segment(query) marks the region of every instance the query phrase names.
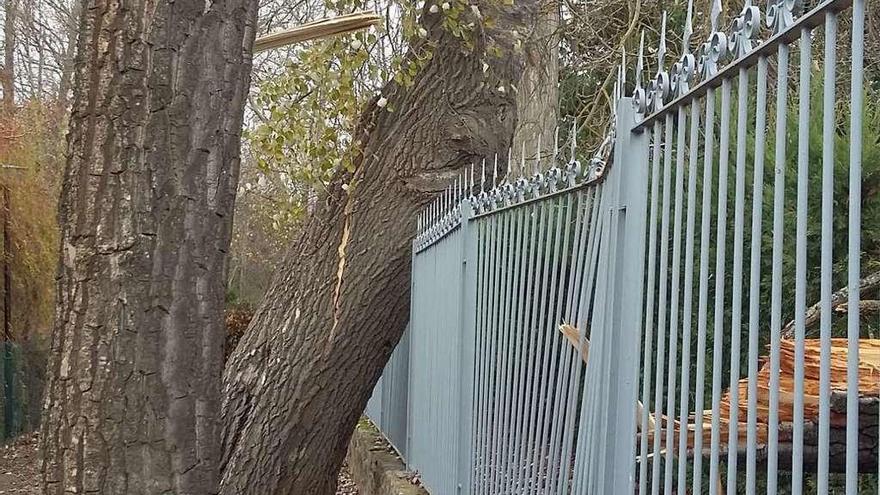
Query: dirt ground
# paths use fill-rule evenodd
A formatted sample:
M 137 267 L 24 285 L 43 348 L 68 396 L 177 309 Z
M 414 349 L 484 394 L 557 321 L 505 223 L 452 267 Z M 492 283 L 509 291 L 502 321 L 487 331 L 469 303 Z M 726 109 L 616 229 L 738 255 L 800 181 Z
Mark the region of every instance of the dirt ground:
M 17 494 L 38 494 L 38 480 L 39 475 L 38 468 L 39 462 L 37 450 L 38 440 L 37 434 L 27 434 L 16 439 L 8 444 L 0 445 L 0 495 Z M 356 487 L 349 477 L 345 466 L 340 474 L 337 495 L 355 495 L 359 493 Z

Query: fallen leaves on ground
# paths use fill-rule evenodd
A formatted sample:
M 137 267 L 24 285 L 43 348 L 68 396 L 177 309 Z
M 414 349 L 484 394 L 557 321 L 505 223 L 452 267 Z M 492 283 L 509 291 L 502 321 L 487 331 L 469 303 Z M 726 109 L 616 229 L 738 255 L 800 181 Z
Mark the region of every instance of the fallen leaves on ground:
M 30 433 L 18 437 L 6 444 L 0 445 L 0 495 L 7 495 L 14 494 L 19 495 L 26 494 L 31 495 L 39 493 L 38 433 Z M 344 466 L 339 476 L 337 495 L 358 495 L 358 489 L 349 476 L 347 466 Z

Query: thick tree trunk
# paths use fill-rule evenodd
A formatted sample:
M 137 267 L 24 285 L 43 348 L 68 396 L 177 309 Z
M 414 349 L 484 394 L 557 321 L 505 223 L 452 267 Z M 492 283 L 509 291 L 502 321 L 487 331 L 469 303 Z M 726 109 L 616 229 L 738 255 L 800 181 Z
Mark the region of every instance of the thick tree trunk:
M 339 178 L 292 246 L 287 260 L 224 371 L 224 466 L 221 494 L 325 495 L 334 493 L 336 477 L 354 427 L 385 364 L 408 321 L 411 244 L 417 211 L 463 169 L 509 147 L 515 124 L 515 103 L 510 87 L 520 79 L 523 63 L 522 51 L 515 49 L 514 31 L 523 29 L 536 13 L 536 1 L 480 2 L 481 14 L 496 21 L 487 31 L 477 19 L 473 50 L 440 27 L 441 14 L 426 13 L 423 22 L 434 53 L 408 89 L 391 84 L 382 91 L 388 102 L 384 109 L 372 103 L 361 122 L 362 152 L 353 176 Z M 488 42 L 499 46 L 504 56 L 494 57 L 485 53 Z M 467 24 L 475 14 L 468 9 L 459 22 Z M 341 187 L 343 181 L 351 185 L 348 195 Z M 490 65 L 484 74 L 483 60 Z
M 558 101 L 559 57 L 559 3 L 555 0 L 539 0 L 539 13 L 528 33 L 525 49 L 526 62 L 522 76 L 517 86 L 516 103 L 518 115 L 518 122 L 514 135 L 512 149 L 515 158 L 511 164 L 512 171 L 518 175 L 530 175 L 538 167 L 548 169 L 554 165 L 548 158 L 552 157 L 559 111 Z
M 14 58 L 16 38 L 15 22 L 18 10 L 18 0 L 5 0 L 4 37 L 4 62 L 0 76 L 0 87 L 3 91 L 3 97 L 2 102 L 4 111 L 9 115 L 14 111 L 15 103 L 15 85 Z
M 124 2 L 90 0 L 84 7 L 78 46 L 67 160 L 59 209 L 61 238 L 56 311 L 41 439 L 44 490 L 48 493 L 157 494 L 216 494 L 219 480 L 219 413 L 224 334 L 223 315 L 226 260 L 239 167 L 240 131 L 249 78 L 257 0 L 139 0 Z
M 64 27 L 66 31 L 66 36 L 67 42 L 62 60 L 57 101 L 57 106 L 62 112 L 67 110 L 70 99 L 70 93 L 73 80 L 74 56 L 78 31 L 77 20 L 81 18 L 82 4 L 83 0 L 74 0 L 70 7 L 70 17 L 65 19 Z

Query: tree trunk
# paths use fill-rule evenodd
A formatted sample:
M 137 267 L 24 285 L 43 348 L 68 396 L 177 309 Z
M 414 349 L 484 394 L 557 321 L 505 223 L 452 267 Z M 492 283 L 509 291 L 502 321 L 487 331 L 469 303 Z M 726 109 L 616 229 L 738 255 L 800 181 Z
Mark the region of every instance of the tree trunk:
M 66 166 L 59 210 L 61 231 L 56 310 L 41 438 L 43 488 L 46 493 L 159 494 L 217 494 L 219 478 L 219 414 L 224 332 L 223 316 L 226 261 L 239 168 L 240 133 L 249 79 L 257 0 L 188 0 L 130 1 L 90 0 L 82 10 Z
M 472 49 L 439 26 L 442 14 L 423 13 L 429 41 L 413 48 L 412 53 L 433 44 L 432 57 L 419 72 L 411 88 L 391 84 L 383 90 L 388 106 L 369 105 L 360 125 L 361 150 L 353 176 L 339 177 L 293 244 L 283 268 L 276 277 L 242 341 L 231 356 L 224 373 L 223 406 L 224 421 L 222 494 L 331 495 L 352 431 L 383 368 L 408 322 L 411 249 L 417 212 L 460 172 L 478 160 L 509 149 L 515 124 L 515 101 L 509 88 L 520 79 L 523 62 L 521 50 L 515 49 L 514 32 L 529 24 L 538 9 L 533 1 L 478 3 L 482 15 L 496 22 L 485 30 L 469 9 L 461 17 L 463 24 L 476 20 Z M 501 58 L 485 54 L 489 42 L 501 48 Z M 484 74 L 483 60 L 490 65 Z
M 4 39 L 4 64 L 0 76 L 0 85 L 3 91 L 3 108 L 7 115 L 11 115 L 15 107 L 15 88 L 14 81 L 15 77 L 14 66 L 14 58 L 16 38 L 15 23 L 18 10 L 18 0 L 5 0 Z
M 558 117 L 559 71 L 559 3 L 555 0 L 539 0 L 540 11 L 530 30 L 525 46 L 526 62 L 522 76 L 517 86 L 516 101 L 518 112 L 518 121 L 513 140 L 512 151 L 515 158 L 511 164 L 511 170 L 517 175 L 530 175 L 539 167 L 546 170 L 553 166 L 550 159 L 553 154 Z
M 57 100 L 57 108 L 63 112 L 66 111 L 69 103 L 70 93 L 73 76 L 74 64 L 74 56 L 78 30 L 77 20 L 80 18 L 82 9 L 82 0 L 73 0 L 70 7 L 70 15 L 65 20 L 64 26 L 67 40 L 61 63 L 61 67 Z

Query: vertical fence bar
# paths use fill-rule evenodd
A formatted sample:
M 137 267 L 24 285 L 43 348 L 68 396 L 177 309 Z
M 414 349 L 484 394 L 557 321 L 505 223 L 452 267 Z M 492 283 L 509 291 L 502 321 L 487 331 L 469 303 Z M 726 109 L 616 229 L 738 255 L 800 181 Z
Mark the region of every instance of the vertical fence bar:
M 600 240 L 602 200 L 605 188 L 598 185 L 594 191 L 590 224 L 590 241 L 587 254 L 587 269 L 586 282 L 582 287 L 580 297 L 583 302 L 574 321 L 578 322 L 578 326 L 584 330 L 580 334 L 579 347 L 583 348 L 587 341 L 586 336 L 590 320 L 590 316 L 594 314 L 594 300 L 592 296 L 596 283 L 596 276 L 598 257 L 600 249 Z M 575 486 L 580 488 L 580 493 L 584 493 L 587 487 L 589 465 L 588 460 L 592 458 L 592 453 L 588 448 L 595 435 L 595 423 L 593 419 L 598 396 L 595 384 L 590 380 L 589 361 L 585 373 L 582 395 L 579 428 L 578 454 L 574 482 Z M 595 338 L 590 330 L 591 338 Z M 576 382 L 580 375 L 576 374 Z
M 610 299 L 609 294 L 609 273 L 612 269 L 610 265 L 609 256 L 612 242 L 610 233 L 613 216 L 612 206 L 615 187 L 610 184 L 610 176 L 602 188 L 602 198 L 599 205 L 597 233 L 602 241 L 596 253 L 597 258 L 596 283 L 600 288 L 596 294 L 594 304 L 597 309 L 591 320 L 593 358 L 590 363 L 591 376 L 595 377 L 591 382 L 593 393 L 592 403 L 597 407 L 592 407 L 589 450 L 592 454 L 588 468 L 588 474 L 591 488 L 597 492 L 605 484 L 605 450 L 608 420 L 603 410 L 609 405 L 609 383 L 610 379 L 608 375 L 609 337 L 612 330 L 609 324 Z
M 557 372 L 558 376 L 556 384 L 554 406 L 556 421 L 551 440 L 551 468 L 548 473 L 552 476 L 555 472 L 556 481 L 553 493 L 559 493 L 563 491 L 563 484 L 567 476 L 568 466 L 563 458 L 565 433 L 564 428 L 567 423 L 566 395 L 570 376 L 569 371 L 572 355 L 578 352 L 563 341 L 557 330 L 556 337 L 561 342 L 562 346 Z M 556 327 L 570 316 L 577 281 L 582 255 L 583 234 L 586 230 L 583 226 L 583 209 L 581 205 L 583 201 L 583 193 L 579 191 L 575 195 L 574 206 L 574 229 L 569 259 L 570 263 L 568 270 L 568 283 L 564 285 L 567 290 L 565 294 L 560 294 L 558 310 L 559 316 L 555 322 Z M 570 228 L 570 224 L 566 224 L 566 233 Z
M 572 211 L 574 207 L 571 195 L 567 194 L 565 198 L 565 220 L 563 226 L 563 258 L 560 262 L 559 292 L 555 300 L 555 310 L 552 314 L 552 319 L 549 323 L 547 331 L 555 337 L 551 365 L 555 366 L 553 373 L 553 406 L 548 417 L 548 430 L 549 438 L 547 470 L 545 479 L 551 488 L 550 493 L 556 493 L 555 485 L 552 481 L 553 473 L 559 466 L 556 453 L 558 438 L 558 414 L 560 406 L 560 382 L 564 372 L 558 361 L 568 349 L 562 346 L 568 346 L 557 334 L 557 327 L 563 315 L 563 306 L 565 298 L 563 291 L 562 276 L 564 275 L 563 266 L 571 251 L 569 242 Z
M 654 426 L 650 421 L 650 405 L 651 373 L 653 354 L 654 315 L 655 305 L 654 299 L 655 287 L 656 258 L 657 240 L 657 212 L 658 206 L 660 163 L 660 137 L 663 133 L 659 121 L 654 124 L 652 142 L 653 149 L 652 154 L 650 205 L 650 210 L 648 220 L 648 262 L 646 292 L 646 305 L 644 333 L 642 384 L 642 401 L 643 405 L 641 429 L 641 444 L 639 460 L 640 465 L 639 480 L 639 495 L 647 495 L 648 471 L 648 463 L 649 428 L 654 431 Z
M 586 421 L 584 428 L 585 432 L 584 443 L 587 455 L 584 460 L 587 464 L 584 470 L 585 476 L 594 488 L 597 482 L 595 474 L 591 472 L 595 463 L 593 462 L 600 454 L 597 450 L 596 444 L 599 434 L 599 427 L 596 420 L 600 413 L 601 405 L 599 382 L 595 378 L 599 364 L 599 359 L 588 362 L 585 372 L 586 413 L 583 417 Z M 592 250 L 590 254 L 589 285 L 585 294 L 590 294 L 600 290 L 598 278 L 601 272 L 600 259 L 602 247 L 602 235 L 605 218 L 603 212 L 606 207 L 605 199 L 607 188 L 602 184 L 597 187 L 596 195 L 598 199 L 595 205 L 592 231 L 594 232 Z M 589 298 L 588 305 L 577 320 L 582 322 L 585 327 L 590 326 L 591 347 L 600 336 L 604 332 L 596 329 L 599 319 L 600 292 L 596 292 L 594 296 Z
M 494 400 L 492 393 L 495 362 L 494 357 L 497 347 L 497 337 L 491 324 L 497 297 L 496 275 L 500 266 L 498 259 L 500 242 L 498 242 L 499 224 L 496 218 L 484 218 L 485 228 L 487 235 L 485 250 L 487 258 L 484 269 L 486 290 L 483 315 L 485 350 L 483 358 L 486 362 L 484 371 L 481 395 L 484 406 L 481 416 L 480 474 L 481 484 L 480 490 L 476 493 L 486 494 L 489 487 L 490 474 L 489 470 L 491 435 L 491 422 Z
M 527 280 L 525 313 L 523 316 L 522 323 L 526 337 L 524 341 L 524 349 L 527 353 L 522 370 L 522 407 L 518 415 L 518 422 L 517 426 L 518 438 L 515 463 L 517 471 L 514 483 L 520 493 L 524 492 L 527 481 L 526 471 L 523 460 L 530 446 L 527 420 L 530 416 L 532 411 L 531 407 L 533 403 L 530 399 L 533 395 L 533 377 L 531 371 L 535 366 L 535 338 L 537 333 L 534 329 L 534 315 L 537 309 L 534 302 L 537 295 L 540 263 L 537 257 L 539 232 L 538 225 L 539 205 L 528 205 L 527 216 L 530 220 L 530 231 L 528 254 L 529 258 Z
M 725 77 L 722 82 L 722 94 L 720 132 L 717 210 L 716 217 L 716 247 L 715 288 L 713 348 L 712 383 L 712 423 L 710 465 L 710 495 L 716 495 L 721 484 L 720 475 L 720 425 L 721 377 L 723 362 L 725 287 L 727 212 L 727 202 L 731 101 L 731 80 Z
M 546 376 L 541 370 L 546 369 L 547 355 L 547 348 L 551 335 L 541 331 L 545 317 L 545 313 L 550 267 L 550 254 L 552 234 L 552 223 L 547 200 L 541 202 L 540 211 L 541 219 L 539 232 L 541 241 L 539 245 L 538 256 L 541 266 L 541 285 L 540 298 L 536 300 L 538 306 L 535 312 L 537 316 L 533 322 L 532 326 L 537 337 L 537 342 L 534 352 L 536 356 L 536 365 L 534 369 L 534 376 L 535 386 L 532 398 L 532 404 L 529 422 L 529 443 L 532 453 L 540 452 L 539 435 L 539 423 L 542 418 L 543 410 L 543 403 L 539 401 Z M 527 476 L 530 482 L 529 493 L 534 493 L 538 485 L 538 473 L 535 468 L 539 461 L 536 455 L 532 455 L 528 461 L 529 467 Z M 540 349 L 544 349 L 541 359 L 537 360 Z
M 539 486 L 546 491 L 549 474 L 549 461 L 546 457 L 550 452 L 548 442 L 552 425 L 553 409 L 547 406 L 552 399 L 551 391 L 556 371 L 553 366 L 557 361 L 557 351 L 562 343 L 556 336 L 556 322 L 559 317 L 559 311 L 552 310 L 557 300 L 557 283 L 560 279 L 561 265 L 560 255 L 564 253 L 563 249 L 568 243 L 568 231 L 567 227 L 570 221 L 571 203 L 571 197 L 567 195 L 565 199 L 559 198 L 557 202 L 557 207 L 562 207 L 563 211 L 556 211 L 555 234 L 550 296 L 548 300 L 547 317 L 544 326 L 548 341 L 544 351 L 548 351 L 545 367 L 547 379 L 542 382 L 543 392 L 540 400 L 544 406 L 541 424 L 537 469 L 537 475 L 540 479 Z M 544 491 L 537 491 L 537 493 L 547 493 Z M 545 466 L 548 471 L 544 472 Z
M 598 205 L 596 232 L 597 245 L 594 251 L 595 269 L 590 271 L 597 287 L 593 304 L 596 309 L 591 316 L 591 334 L 594 359 L 589 364 L 588 377 L 592 392 L 591 400 L 590 423 L 588 430 L 588 450 L 590 454 L 590 461 L 587 472 L 590 489 L 601 492 L 606 480 L 608 430 L 609 420 L 607 416 L 610 399 L 611 378 L 608 364 L 610 354 L 609 343 L 611 335 L 614 331 L 609 321 L 610 302 L 609 291 L 611 291 L 608 272 L 611 268 L 609 258 L 612 242 L 610 235 L 616 186 L 612 185 L 611 175 L 601 187 L 601 198 Z M 614 169 L 610 172 L 614 178 Z
M 461 332 L 460 366 L 459 423 L 459 438 L 457 474 L 458 483 L 457 488 L 459 495 L 471 495 L 472 466 L 474 462 L 473 425 L 472 420 L 475 410 L 473 399 L 476 379 L 475 367 L 476 349 L 476 320 L 477 282 L 479 270 L 479 242 L 477 226 L 472 220 L 473 212 L 470 201 L 464 200 L 460 202 L 461 213 L 460 228 L 462 261 L 461 278 L 460 322 Z
M 784 205 L 786 156 L 786 131 L 788 108 L 788 91 L 789 45 L 781 44 L 778 49 L 777 58 L 776 121 L 775 140 L 775 162 L 773 232 L 771 301 L 771 329 L 768 431 L 767 495 L 777 494 L 778 472 L 779 392 L 780 335 L 782 304 L 782 261 L 784 242 Z
M 858 490 L 859 412 L 859 355 L 860 319 L 861 215 L 862 164 L 862 139 L 863 79 L 865 16 L 865 0 L 854 0 L 852 8 L 852 58 L 850 106 L 849 207 L 848 244 L 848 284 L 849 290 L 847 320 L 847 403 L 846 452 L 846 495 L 856 495 Z
M 663 368 L 665 363 L 664 359 L 666 354 L 666 327 L 668 283 L 669 233 L 669 210 L 671 194 L 671 176 L 672 136 L 673 130 L 671 112 L 665 118 L 666 135 L 663 153 L 663 187 L 661 213 L 660 270 L 660 281 L 658 315 L 658 342 L 654 405 L 655 422 L 658 428 L 662 428 L 664 421 L 662 412 L 664 380 Z M 661 442 L 662 432 L 655 432 L 654 439 L 654 452 L 652 478 L 652 495 L 659 495 L 660 485 L 660 476 Z M 666 428 L 673 427 L 670 419 L 666 417 Z
M 698 102 L 691 102 L 691 118 L 689 142 L 687 207 L 685 258 L 685 270 L 682 327 L 683 331 L 680 406 L 680 422 L 683 431 L 680 435 L 679 452 L 687 452 L 688 442 L 687 424 L 689 423 L 690 375 L 691 362 L 690 357 L 692 331 L 694 259 L 694 245 L 696 210 L 697 168 L 699 137 L 699 107 Z M 686 454 L 679 462 L 678 480 L 677 489 L 678 493 L 686 493 L 688 460 Z
M 767 58 L 763 56 L 758 59 L 756 80 L 757 84 L 754 165 L 753 171 L 750 261 L 749 322 L 749 360 L 747 446 L 746 487 L 747 494 L 754 494 L 756 485 L 757 461 L 757 383 L 760 327 L 761 269 L 761 251 L 764 169 L 767 88 Z
M 567 460 L 571 458 L 575 431 L 575 418 L 579 411 L 578 402 L 581 372 L 584 365 L 581 353 L 588 329 L 581 312 L 588 305 L 593 281 L 592 272 L 596 235 L 596 220 L 592 214 L 602 207 L 596 203 L 598 198 L 596 187 L 581 193 L 582 211 L 580 224 L 583 224 L 579 251 L 585 252 L 576 264 L 576 269 L 568 313 L 568 322 L 579 329 L 579 342 L 575 349 L 569 370 L 570 377 L 566 395 L 567 399 L 564 409 L 566 418 L 563 428 L 564 432 L 562 458 L 565 468 L 565 476 L 560 475 L 558 484 L 563 494 L 568 494 L 568 484 L 574 480 L 569 477 Z
M 505 373 L 505 383 L 506 399 L 503 417 L 504 429 L 502 440 L 503 484 L 504 493 L 509 493 L 511 489 L 512 476 L 511 472 L 512 464 L 513 431 L 517 386 L 515 379 L 519 363 L 519 351 L 521 347 L 518 342 L 521 332 L 518 322 L 518 316 L 521 306 L 521 298 L 523 287 L 521 283 L 522 273 L 524 267 L 522 262 L 525 232 L 524 225 L 524 211 L 520 207 L 509 212 L 513 218 L 515 229 L 513 263 L 513 275 L 511 299 L 505 319 L 505 333 L 509 334 L 507 357 L 508 361 Z
M 804 363 L 805 341 L 806 285 L 808 181 L 809 182 L 810 80 L 811 48 L 810 29 L 801 29 L 800 48 L 798 128 L 797 209 L 795 296 L 795 362 L 792 449 L 792 476 L 791 487 L 792 495 L 800 495 L 803 490 L 804 399 Z
M 624 241 L 617 253 L 619 263 L 625 267 L 618 272 L 615 301 L 619 305 L 615 308 L 621 318 L 617 329 L 613 333 L 615 341 L 615 355 L 636 357 L 630 360 L 620 359 L 615 364 L 621 368 L 618 384 L 615 389 L 619 396 L 617 403 L 621 408 L 616 427 L 608 436 L 619 445 L 614 450 L 614 456 L 608 455 L 612 462 L 612 474 L 609 485 L 605 486 L 605 493 L 634 493 L 634 465 L 638 416 L 637 400 L 639 385 L 639 362 L 638 358 L 640 327 L 643 320 L 644 289 L 648 190 L 648 157 L 649 135 L 645 132 L 633 132 L 629 129 L 636 116 L 630 98 L 623 98 L 618 104 L 616 125 L 618 142 L 614 151 L 614 161 L 621 175 L 620 181 L 619 202 L 625 214 L 624 222 L 620 227 L 624 235 Z
M 692 493 L 702 493 L 702 455 L 703 433 L 703 416 L 705 385 L 705 371 L 709 270 L 709 254 L 710 230 L 713 172 L 715 101 L 714 90 L 710 88 L 706 95 L 705 135 L 704 140 L 704 161 L 702 187 L 701 224 L 698 320 L 697 359 L 695 391 L 695 411 L 694 454 Z
M 476 368 L 477 383 L 475 385 L 475 408 L 473 434 L 474 461 L 471 493 L 477 494 L 481 492 L 483 475 L 482 469 L 483 463 L 483 456 L 484 424 L 483 419 L 487 403 L 485 396 L 486 376 L 488 369 L 488 354 L 489 342 L 486 321 L 486 311 L 487 297 L 489 292 L 488 277 L 489 264 L 488 257 L 490 248 L 488 224 L 484 219 L 471 220 L 476 223 L 479 253 L 477 268 L 477 282 L 476 329 L 478 342 Z
M 410 314 L 415 315 L 418 310 L 417 299 L 418 292 L 417 289 L 418 273 L 419 267 L 417 261 L 418 240 L 413 240 L 412 245 L 411 265 L 413 275 L 410 284 L 410 288 L 412 296 L 410 302 Z M 406 408 L 407 424 L 408 426 L 404 440 L 405 448 L 408 456 L 412 451 L 412 430 L 411 426 L 414 413 L 413 409 L 416 402 L 408 399 L 413 396 L 408 389 L 408 398 Z M 412 366 L 408 368 L 407 387 L 410 388 L 413 383 L 413 375 L 418 371 Z M 410 328 L 410 341 L 414 340 L 414 325 L 411 321 Z M 415 351 L 411 345 L 410 352 L 410 357 L 414 355 Z M 410 465 L 407 458 L 407 466 Z
M 503 491 L 505 479 L 504 445 L 506 419 L 504 415 L 507 409 L 507 381 L 509 361 L 510 339 L 508 323 L 511 295 L 513 272 L 511 268 L 511 261 L 515 255 L 515 231 L 514 212 L 509 210 L 501 213 L 504 224 L 504 230 L 501 263 L 504 272 L 501 301 L 499 305 L 499 317 L 494 321 L 499 334 L 501 343 L 499 347 L 499 365 L 497 372 L 496 400 L 498 401 L 494 423 L 495 429 L 494 456 L 494 490 Z
M 745 200 L 745 181 L 748 109 L 749 72 L 746 67 L 741 67 L 738 74 L 735 189 L 734 212 L 734 241 L 731 321 L 729 411 L 727 493 L 736 493 L 738 468 L 739 402 L 739 391 L 738 382 L 740 375 L 742 316 L 743 259 Z
M 492 344 L 490 354 L 489 380 L 487 394 L 490 406 L 486 423 L 487 433 L 486 450 L 486 482 L 484 495 L 491 494 L 496 485 L 496 474 L 498 469 L 496 456 L 498 433 L 498 409 L 500 405 L 500 395 L 498 394 L 500 362 L 502 336 L 498 326 L 503 304 L 502 297 L 504 290 L 504 280 L 506 272 L 506 248 L 509 244 L 507 236 L 507 217 L 503 214 L 499 214 L 491 219 L 494 224 L 494 248 L 495 254 L 492 260 L 493 267 L 492 282 L 493 289 L 492 300 L 488 321 L 488 330 Z
M 555 266 L 552 262 L 559 240 L 559 230 L 553 226 L 561 220 L 554 206 L 557 199 L 552 199 L 543 203 L 541 207 L 545 210 L 546 230 L 544 235 L 546 247 L 544 258 L 542 285 L 546 290 L 541 294 L 540 311 L 537 330 L 542 337 L 542 355 L 538 382 L 539 386 L 537 397 L 537 408 L 535 416 L 535 444 L 530 471 L 530 477 L 533 481 L 530 493 L 540 493 L 541 473 L 540 465 L 544 446 L 544 421 L 547 410 L 546 403 L 547 383 L 549 379 L 550 367 L 550 350 L 554 335 L 546 330 L 546 321 L 549 316 L 548 305 L 552 303 L 552 298 L 547 295 L 554 290 L 555 280 Z
M 687 118 L 684 106 L 679 106 L 677 113 L 677 123 L 676 128 L 677 136 L 676 151 L 673 231 L 672 270 L 672 283 L 670 303 L 671 314 L 669 328 L 669 346 L 667 400 L 666 411 L 668 428 L 666 434 L 665 494 L 672 495 L 676 445 L 674 420 L 676 416 L 675 412 L 678 357 L 678 338 L 679 330 L 681 266 L 681 240 L 683 205 L 685 139 Z M 673 153 L 671 148 L 668 153 Z M 686 452 L 681 450 L 679 454 Z
M 833 268 L 834 151 L 835 115 L 835 87 L 837 16 L 836 12 L 829 12 L 825 20 L 824 74 L 823 91 L 822 197 L 821 259 L 820 363 L 819 419 L 817 493 L 823 495 L 828 493 L 829 450 L 830 428 L 830 381 L 832 272 Z

